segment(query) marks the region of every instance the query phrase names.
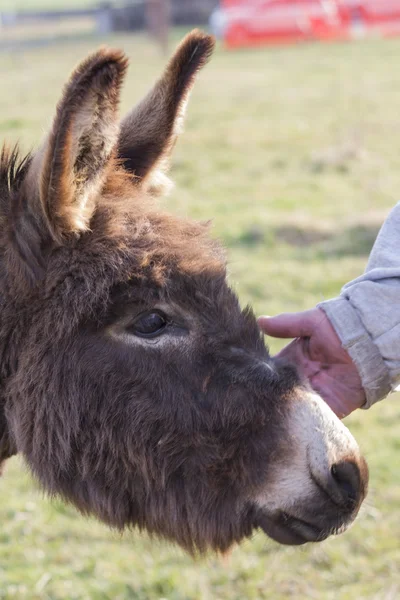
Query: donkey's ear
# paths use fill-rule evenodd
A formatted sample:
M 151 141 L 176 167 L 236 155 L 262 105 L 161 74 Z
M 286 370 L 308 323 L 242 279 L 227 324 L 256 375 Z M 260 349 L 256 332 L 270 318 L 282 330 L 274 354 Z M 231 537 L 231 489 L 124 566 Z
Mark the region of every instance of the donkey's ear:
M 157 181 L 168 168 L 168 159 L 182 125 L 188 98 L 198 72 L 207 62 L 211 55 L 214 48 L 214 38 L 199 31 L 195 30 L 184 39 L 173 56 L 161 78 L 141 103 L 126 116 L 122 123 L 118 149 L 119 157 L 123 162 L 126 169 L 153 191 L 157 192 Z
M 38 178 L 39 194 L 43 215 L 52 238 L 59 243 L 69 234 L 82 232 L 87 229 L 95 208 L 96 198 L 100 192 L 115 154 L 119 131 L 117 110 L 119 101 L 121 84 L 127 67 L 127 60 L 121 51 L 107 49 L 101 49 L 82 62 L 73 73 L 64 90 L 63 96 L 58 106 L 52 129 L 43 148 L 35 158 L 32 165 L 34 176 Z

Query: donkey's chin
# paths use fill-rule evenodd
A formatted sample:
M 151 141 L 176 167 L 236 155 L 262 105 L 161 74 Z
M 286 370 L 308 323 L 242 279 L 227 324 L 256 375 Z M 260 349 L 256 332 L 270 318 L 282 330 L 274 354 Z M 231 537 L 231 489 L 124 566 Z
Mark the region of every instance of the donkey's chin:
M 325 525 L 317 524 L 310 519 L 305 520 L 282 511 L 273 515 L 261 514 L 258 519 L 258 525 L 266 535 L 281 544 L 288 545 L 302 545 L 309 542 L 320 542 L 326 539 L 330 536 L 340 534 L 347 530 L 354 519 L 350 519 L 342 524 L 333 524 L 329 526 Z

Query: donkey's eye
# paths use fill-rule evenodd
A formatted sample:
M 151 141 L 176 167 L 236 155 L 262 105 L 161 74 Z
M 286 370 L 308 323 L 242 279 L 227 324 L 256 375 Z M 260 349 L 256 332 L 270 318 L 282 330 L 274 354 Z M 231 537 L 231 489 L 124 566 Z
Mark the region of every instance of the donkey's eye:
M 167 318 L 162 313 L 158 312 L 148 312 L 150 313 L 142 314 L 129 328 L 129 332 L 140 337 L 148 338 L 155 337 L 161 334 L 165 329 L 167 325 Z

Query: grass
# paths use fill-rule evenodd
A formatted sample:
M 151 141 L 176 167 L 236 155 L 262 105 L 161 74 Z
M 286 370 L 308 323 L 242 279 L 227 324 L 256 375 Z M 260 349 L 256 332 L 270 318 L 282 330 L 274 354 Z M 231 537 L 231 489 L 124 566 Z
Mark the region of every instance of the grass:
M 197 218 L 214 218 L 213 234 L 223 239 L 230 257 L 230 278 L 244 303 L 251 302 L 259 313 L 303 309 L 338 293 L 342 284 L 362 272 L 377 230 L 396 199 L 400 188 L 400 75 L 395 66 L 400 50 L 400 40 L 330 45 L 310 45 L 231 53 L 220 50 L 201 76 L 191 102 L 185 135 L 176 148 L 173 171 L 177 187 L 167 203 L 171 210 Z M 300 549 L 281 547 L 258 534 L 223 560 L 213 557 L 194 562 L 179 550 L 134 534 L 120 537 L 94 521 L 81 518 L 72 508 L 44 499 L 18 459 L 12 459 L 6 476 L 0 482 L 0 599 L 55 600 L 224 600 L 304 598 L 333 600 L 393 600 L 400 596 L 400 478 L 398 469 L 400 448 L 400 407 L 396 395 L 371 410 L 355 414 L 346 421 L 369 459 L 372 491 L 354 527 L 343 536 Z M 12 141 L 22 139 L 27 150 L 38 142 L 48 124 L 68 70 L 97 43 L 84 42 L 0 56 L 0 73 L 3 84 L 0 99 L 0 129 L 2 137 Z M 125 111 L 145 92 L 163 65 L 157 50 L 140 36 L 109 39 L 110 44 L 125 47 L 132 64 L 121 107 Z

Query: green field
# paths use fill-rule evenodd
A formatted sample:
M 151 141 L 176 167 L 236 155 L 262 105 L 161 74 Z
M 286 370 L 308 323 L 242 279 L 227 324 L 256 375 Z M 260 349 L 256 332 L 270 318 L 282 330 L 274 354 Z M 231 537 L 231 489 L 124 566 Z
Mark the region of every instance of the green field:
M 257 312 L 270 314 L 309 307 L 338 293 L 342 284 L 363 271 L 369 251 L 382 220 L 400 195 L 400 40 L 336 45 L 312 45 L 230 53 L 219 50 L 209 67 L 202 73 L 192 98 L 185 132 L 176 149 L 173 171 L 177 189 L 167 201 L 171 210 L 198 218 L 214 218 L 213 234 L 223 239 L 230 257 L 230 278 L 244 303 L 252 302 Z M 212 556 L 195 562 L 177 549 L 134 534 L 120 536 L 90 520 L 81 518 L 72 508 L 44 499 L 19 461 L 14 458 L 0 484 L 0 598 L 24 600 L 240 600 L 253 599 L 394 600 L 400 597 L 400 399 L 394 396 L 374 409 L 351 416 L 347 421 L 369 460 L 371 474 L 370 495 L 350 532 L 319 544 L 298 549 L 281 547 L 259 534 L 222 560 Z M 82 42 L 10 55 L 0 55 L 2 90 L 0 97 L 0 135 L 12 141 L 20 139 L 27 150 L 39 140 L 49 122 L 65 76 L 77 61 L 96 46 L 96 42 Z M 123 111 L 140 98 L 164 64 L 156 49 L 141 36 L 110 39 L 111 44 L 124 47 L 131 58 L 131 67 L 123 96 Z

